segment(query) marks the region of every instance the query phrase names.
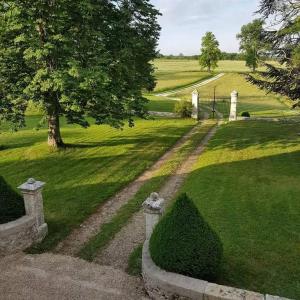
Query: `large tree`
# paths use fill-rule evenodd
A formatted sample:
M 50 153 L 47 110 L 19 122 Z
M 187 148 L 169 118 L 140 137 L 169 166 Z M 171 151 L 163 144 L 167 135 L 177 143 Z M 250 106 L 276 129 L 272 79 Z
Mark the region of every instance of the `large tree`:
M 257 19 L 247 24 L 242 26 L 241 31 L 237 36 L 240 41 L 240 50 L 244 53 L 246 62 L 246 66 L 252 69 L 253 73 L 255 71 L 258 65 L 260 58 L 260 54 L 265 48 L 266 44 L 262 40 L 262 36 L 264 20 Z
M 24 113 L 30 100 L 41 107 L 48 121 L 48 144 L 57 147 L 64 146 L 60 131 L 59 118 L 64 115 L 68 122 L 79 124 L 85 127 L 89 126 L 87 117 L 93 118 L 96 124 L 108 124 L 115 127 L 122 127 L 126 119 L 133 126 L 133 116 L 146 117 L 147 113 L 145 106 L 146 100 L 142 95 L 143 88 L 150 90 L 155 86 L 151 61 L 156 55 L 156 49 L 160 28 L 157 22 L 158 11 L 150 4 L 149 0 L 28 0 L 3 0 L 0 5 L 0 119 L 9 121 L 17 128 L 24 125 Z
M 208 32 L 203 36 L 202 40 L 201 53 L 199 59 L 199 63 L 201 67 L 206 68 L 207 68 L 209 72 L 213 69 L 217 67 L 217 63 L 221 56 L 221 52 L 219 48 L 219 43 L 216 38 L 212 32 Z
M 270 44 L 271 53 L 276 58 L 280 65 L 264 63 L 268 70 L 259 74 L 261 76 L 248 76 L 249 81 L 270 92 L 274 92 L 286 96 L 295 101 L 294 106 L 295 107 L 300 105 L 300 4 L 299 0 L 291 0 L 287 1 L 283 0 L 261 0 L 260 8 L 259 12 L 268 23 L 268 29 L 263 32 L 262 41 Z

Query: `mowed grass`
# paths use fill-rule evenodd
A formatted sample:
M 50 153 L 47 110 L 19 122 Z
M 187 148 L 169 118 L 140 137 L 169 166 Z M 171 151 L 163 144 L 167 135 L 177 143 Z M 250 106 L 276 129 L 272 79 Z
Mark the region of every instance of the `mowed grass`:
M 154 91 L 156 93 L 187 86 L 209 78 L 213 76 L 213 74 L 203 71 L 181 71 L 177 72 L 169 71 L 162 71 L 158 70 L 155 74 L 157 80 L 157 84 Z
M 290 103 L 277 95 L 271 94 L 266 94 L 266 92 L 259 89 L 255 86 L 246 81 L 244 74 L 232 73 L 228 73 L 219 79 L 199 88 L 198 89 L 200 96 L 200 100 L 206 101 L 213 99 L 214 91 L 214 87 L 216 87 L 216 97 L 218 101 L 218 109 L 223 113 L 226 118 L 229 114 L 230 108 L 230 95 L 233 90 L 237 90 L 239 94 L 238 103 L 238 112 L 239 116 L 244 110 L 250 112 L 251 116 L 264 117 L 280 117 L 292 115 L 298 112 L 290 109 Z M 174 97 L 179 97 L 190 101 L 192 89 L 191 90 L 176 94 Z
M 290 124 L 261 121 L 250 121 L 246 122 L 235 122 L 222 126 L 207 147 L 204 153 L 185 182 L 181 192 L 187 192 L 197 206 L 204 217 L 217 232 L 222 240 L 224 248 L 224 262 L 223 271 L 219 282 L 223 284 L 295 299 L 300 299 L 300 205 L 299 197 L 300 193 L 300 146 L 299 123 Z
M 166 112 L 174 112 L 175 105 L 177 101 L 176 100 L 165 97 L 160 96 L 148 95 L 146 96 L 149 101 L 147 106 L 149 110 L 149 111 Z
M 67 125 L 63 121 L 62 128 L 62 133 L 64 140 L 69 146 L 66 150 L 56 151 L 51 151 L 46 144 L 46 128 L 37 131 L 32 128 L 39 122 L 40 116 L 29 116 L 27 120 L 27 128 L 16 133 L 9 132 L 2 129 L 0 137 L 0 174 L 15 188 L 30 177 L 47 182 L 43 192 L 46 221 L 49 226 L 49 234 L 45 241 L 34 250 L 43 251 L 51 249 L 61 240 L 69 234 L 72 229 L 81 223 L 102 203 L 117 191 L 130 182 L 144 170 L 150 166 L 185 133 L 196 123 L 191 120 L 173 119 L 137 120 L 134 128 L 125 127 L 123 131 L 114 129 L 108 126 L 92 126 L 86 130 L 76 126 Z

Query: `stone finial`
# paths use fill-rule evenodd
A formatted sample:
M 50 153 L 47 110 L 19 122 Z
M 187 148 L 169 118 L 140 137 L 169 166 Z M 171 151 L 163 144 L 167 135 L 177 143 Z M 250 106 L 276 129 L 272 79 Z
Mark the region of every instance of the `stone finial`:
M 161 213 L 162 209 L 163 209 L 164 199 L 162 198 L 160 198 L 159 194 L 155 192 L 152 192 L 149 197 L 144 201 L 143 206 L 145 210 L 149 213 L 151 212 L 154 213 Z
M 233 92 L 232 90 L 231 96 L 236 96 L 237 98 L 238 94 L 238 93 L 235 89 Z
M 38 181 L 37 181 L 33 178 L 29 178 L 26 182 L 19 186 L 18 189 L 19 189 L 23 192 L 29 191 L 27 192 L 33 192 L 38 190 L 42 188 L 45 184 L 44 182 Z
M 164 199 L 160 198 L 159 194 L 154 192 L 155 193 L 151 193 L 149 197 L 145 200 L 143 204 L 145 217 L 146 227 L 146 240 L 150 239 L 151 236 L 154 228 L 159 221 L 160 218 L 163 212 L 164 203 Z
M 195 89 L 192 93 L 192 95 L 199 95 L 199 93 L 197 89 Z

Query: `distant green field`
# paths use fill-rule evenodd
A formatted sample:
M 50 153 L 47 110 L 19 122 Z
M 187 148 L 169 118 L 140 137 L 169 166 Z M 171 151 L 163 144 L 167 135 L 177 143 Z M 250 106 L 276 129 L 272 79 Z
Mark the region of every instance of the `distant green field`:
M 300 299 L 300 213 L 300 203 L 299 199 L 300 191 L 300 137 L 296 128 L 299 124 L 290 124 L 261 121 L 250 121 L 246 122 L 233 122 L 222 126 L 207 147 L 184 184 L 182 191 L 186 192 L 193 200 L 206 220 L 218 233 L 223 243 L 224 249 L 224 263 L 220 283 L 250 290 L 296 299 Z
M 201 68 L 199 64 L 198 60 L 172 59 L 155 59 L 154 64 L 157 69 L 157 75 L 170 73 L 189 72 L 201 72 Z M 215 73 L 226 72 L 248 72 L 251 70 L 245 65 L 245 61 L 235 61 L 226 60 L 218 62 L 218 67 L 214 71 Z M 259 71 L 264 69 L 262 68 L 258 68 Z M 205 70 L 202 71 L 206 72 Z
M 239 101 L 238 110 L 239 114 L 246 110 L 255 116 L 278 117 L 293 115 L 296 111 L 291 111 L 289 107 L 291 106 L 289 102 L 278 96 L 273 94 L 268 94 L 247 82 L 242 74 L 250 71 L 246 66 L 244 61 L 219 61 L 219 67 L 215 70 L 213 74 L 201 70 L 197 60 L 162 59 L 158 59 L 154 61 L 156 69 L 157 86 L 155 92 L 159 92 L 179 88 L 184 86 L 188 86 L 196 82 L 204 80 L 221 72 L 227 73 L 222 78 L 218 80 L 199 88 L 200 96 L 203 102 L 212 101 L 214 88 L 216 86 L 216 96 L 219 101 L 216 108 L 223 113 L 226 118 L 230 110 L 229 105 L 230 93 L 234 90 L 239 91 Z M 159 111 L 174 111 L 175 101 L 164 97 L 156 97 L 147 95 L 150 102 L 148 106 L 150 110 Z M 172 98 L 190 100 L 191 93 L 195 88 L 191 88 L 173 95 Z M 206 105 L 211 105 L 211 103 L 206 103 Z

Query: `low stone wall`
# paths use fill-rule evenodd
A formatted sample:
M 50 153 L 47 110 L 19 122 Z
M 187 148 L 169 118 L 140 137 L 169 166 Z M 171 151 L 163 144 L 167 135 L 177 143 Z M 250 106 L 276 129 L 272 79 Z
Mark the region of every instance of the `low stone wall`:
M 159 198 L 159 194 L 152 195 L 144 202 L 144 211 L 148 230 L 146 232 L 146 240 L 143 247 L 142 258 L 142 273 L 146 289 L 149 295 L 153 299 L 171 299 L 186 300 L 190 299 L 201 300 L 289 300 L 289 299 L 276 296 L 262 294 L 254 292 L 216 284 L 170 272 L 163 270 L 154 263 L 151 257 L 149 249 L 149 241 L 153 230 L 159 219 L 163 211 L 163 199 Z
M 26 248 L 30 246 L 34 240 L 36 234 L 35 225 L 35 221 L 33 217 L 25 216 L 14 221 L 4 224 L 0 224 L 0 256 L 6 255 L 8 253 L 12 253 Z
M 142 273 L 146 289 L 149 295 L 153 299 L 171 299 L 186 300 L 190 299 L 201 300 L 288 300 L 290 299 L 269 295 L 264 295 L 259 293 L 216 284 L 170 272 L 165 271 L 160 268 L 152 261 L 149 250 L 149 242 L 147 239 L 143 246 L 142 263 Z
M 177 114 L 172 112 L 161 112 L 153 111 L 149 111 L 149 114 L 153 116 L 161 117 L 176 118 L 180 115 Z
M 28 181 L 19 187 L 21 189 L 24 199 L 26 215 L 16 220 L 0 225 L 0 256 L 11 254 L 26 249 L 34 243 L 39 242 L 44 239 L 47 234 L 48 230 L 47 224 L 44 222 L 43 205 L 43 201 L 41 191 L 44 183 L 37 181 L 30 179 Z

